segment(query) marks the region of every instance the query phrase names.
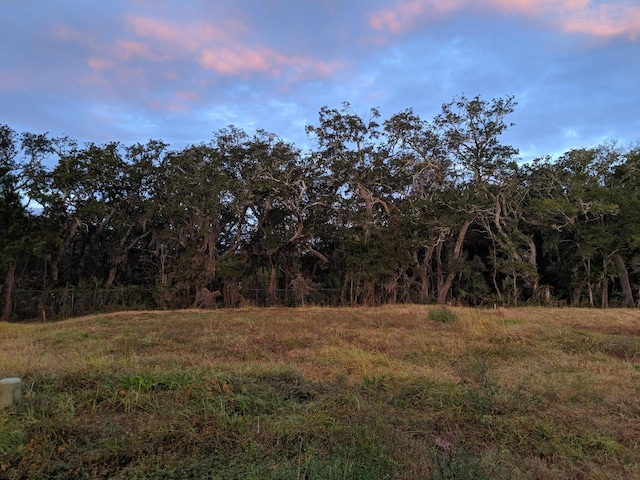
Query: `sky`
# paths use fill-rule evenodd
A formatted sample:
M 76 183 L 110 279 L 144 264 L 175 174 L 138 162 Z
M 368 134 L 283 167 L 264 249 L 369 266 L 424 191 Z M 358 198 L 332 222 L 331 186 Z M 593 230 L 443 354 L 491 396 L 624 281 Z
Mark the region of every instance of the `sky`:
M 81 0 L 0 0 L 0 122 L 19 132 L 66 135 L 80 142 L 135 144 L 160 139 L 177 149 L 210 141 L 218 130 L 233 124 L 252 134 L 257 129 L 267 130 L 305 150 L 315 147 L 304 126 L 318 124 L 318 113 L 322 106 L 339 109 L 346 100 L 354 113 L 366 116 L 371 108 L 379 108 L 383 119 L 410 108 L 423 119 L 432 120 L 444 104 L 462 96 L 487 100 L 513 95 L 518 106 L 507 120 L 514 123 L 502 137 L 502 142 L 519 148 L 521 161 L 615 141 L 626 147 L 640 143 L 640 0 Z

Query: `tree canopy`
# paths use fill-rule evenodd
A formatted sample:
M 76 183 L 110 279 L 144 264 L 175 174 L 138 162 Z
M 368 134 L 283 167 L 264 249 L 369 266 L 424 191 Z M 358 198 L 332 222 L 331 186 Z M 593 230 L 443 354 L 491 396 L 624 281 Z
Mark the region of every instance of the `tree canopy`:
M 640 146 L 621 147 L 613 143 L 568 151 L 556 159 L 548 157 L 522 163 L 516 147 L 502 143 L 501 136 L 511 125 L 507 119 L 517 106 L 513 97 L 490 99 L 460 97 L 444 105 L 437 117 L 426 121 L 409 108 L 384 120 L 376 108 L 360 116 L 349 104 L 320 110 L 317 122 L 305 128 L 314 146 L 307 153 L 264 129 L 250 134 L 232 125 L 214 133 L 210 140 L 177 151 L 159 139 L 128 146 L 118 143 L 78 145 L 74 140 L 40 133 L 17 133 L 8 126 L 0 125 L 0 278 L 2 319 L 64 314 L 65 309 L 126 308 L 201 308 L 283 304 L 374 305 L 398 302 L 480 305 L 546 304 L 633 307 L 640 299 Z M 98 305 L 95 296 L 117 293 Z M 93 301 L 81 296 L 81 292 L 93 292 Z

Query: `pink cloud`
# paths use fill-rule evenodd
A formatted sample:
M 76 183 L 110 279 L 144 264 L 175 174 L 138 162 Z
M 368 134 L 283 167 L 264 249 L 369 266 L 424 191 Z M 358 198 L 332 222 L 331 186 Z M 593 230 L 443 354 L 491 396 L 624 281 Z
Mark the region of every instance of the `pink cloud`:
M 276 52 L 266 47 L 249 45 L 243 40 L 251 30 L 247 25 L 235 19 L 225 18 L 222 26 L 201 21 L 185 25 L 180 25 L 168 21 L 138 16 L 131 16 L 126 19 L 135 34 L 141 37 L 161 42 L 163 51 L 173 51 L 183 55 L 185 51 L 190 56 L 194 56 L 203 69 L 226 75 L 236 75 L 245 76 L 253 72 L 269 74 L 275 76 L 283 75 L 285 68 L 298 74 L 298 79 L 305 75 L 328 76 L 335 70 L 336 64 L 331 65 L 325 62 L 304 56 L 292 55 Z
M 293 71 L 295 79 L 301 79 L 309 75 L 325 77 L 331 75 L 339 64 L 331 64 L 304 56 L 290 56 L 278 53 L 264 47 L 253 49 L 242 46 L 237 46 L 233 48 L 207 49 L 203 51 L 200 62 L 203 68 L 227 75 L 246 75 L 252 72 L 264 72 L 274 76 L 281 76 L 285 70 Z
M 634 40 L 640 36 L 640 6 L 628 4 L 618 5 L 604 4 L 569 19 L 562 23 L 563 30 L 573 33 L 583 33 L 602 37 L 623 36 L 627 36 Z
M 197 23 L 190 26 L 192 37 L 201 43 L 216 42 L 226 41 L 244 34 L 250 31 L 250 28 L 238 20 L 228 18 L 224 22 L 224 28 L 218 28 L 211 24 L 210 23 L 202 22 Z
M 377 30 L 388 30 L 393 33 L 398 33 L 405 30 L 410 29 L 414 26 L 415 22 L 426 17 L 432 17 L 450 12 L 458 9 L 470 0 L 414 0 L 412 1 L 399 1 L 394 6 L 377 11 L 370 15 L 369 19 L 369 23 L 371 27 Z
M 202 96 L 198 93 L 193 91 L 181 90 L 175 90 L 171 96 L 165 99 L 154 99 L 146 103 L 147 109 L 159 111 L 167 111 L 175 113 L 181 113 L 189 110 L 189 104 L 195 102 L 202 101 Z
M 214 49 L 206 49 L 202 51 L 200 62 L 203 68 L 225 74 L 233 75 L 240 74 L 251 71 L 266 71 L 269 67 L 270 61 L 274 56 L 272 52 L 268 50 L 257 51 L 243 46 L 232 50 L 228 48 Z
M 246 27 L 237 21 L 229 20 L 224 22 L 225 28 L 218 28 L 206 22 L 195 22 L 185 25 L 175 24 L 168 21 L 153 18 L 137 16 L 127 16 L 126 21 L 137 36 L 162 42 L 165 45 L 177 50 L 184 50 L 191 51 L 198 50 L 204 44 L 212 42 L 224 42 L 234 38 L 238 32 L 246 31 Z
M 192 91 L 180 90 L 176 90 L 174 94 L 178 98 L 182 100 L 199 100 L 201 99 L 201 95 L 196 92 Z
M 114 66 L 114 62 L 108 59 L 96 57 L 87 58 L 87 62 L 92 69 L 100 71 Z
M 302 81 L 330 76 L 341 65 L 337 62 L 327 62 L 309 55 L 273 49 L 266 45 L 252 43 L 252 30 L 241 22 L 231 19 L 221 19 L 208 23 L 200 19 L 185 24 L 175 19 L 162 19 L 140 16 L 125 16 L 126 31 L 117 37 L 104 41 L 65 27 L 56 27 L 55 34 L 58 39 L 75 43 L 87 50 L 84 61 L 89 68 L 76 78 L 81 84 L 102 89 L 113 96 L 134 95 L 139 89 L 147 89 L 162 82 L 173 89 L 173 94 L 166 98 L 155 98 L 148 103 L 149 108 L 177 112 L 186 111 L 202 99 L 201 92 L 210 87 L 216 76 L 225 76 L 245 78 L 252 76 L 267 76 L 280 79 L 278 87 L 287 90 L 291 85 Z M 193 66 L 199 71 L 194 74 Z
M 126 59 L 137 57 L 153 59 L 154 57 L 151 52 L 149 46 L 141 42 L 130 41 L 124 40 L 118 40 L 116 44 L 119 51 L 119 56 Z
M 488 4 L 494 4 L 498 9 L 506 10 L 510 8 L 526 15 L 546 18 L 549 23 L 568 33 L 578 33 L 601 37 L 626 36 L 632 39 L 636 38 L 640 32 L 640 6 L 636 2 L 622 1 L 596 4 L 589 0 L 488 0 Z
M 153 38 L 162 40 L 168 43 L 179 44 L 184 45 L 184 37 L 183 30 L 165 21 L 147 17 L 133 16 L 128 16 L 126 19 L 136 35 L 147 38 Z
M 485 0 L 480 2 L 492 7 L 497 7 L 498 10 L 523 13 L 532 16 L 543 15 L 547 13 L 557 13 L 561 12 L 574 11 L 587 8 L 592 0 Z
M 418 22 L 423 22 L 434 17 L 441 16 L 463 8 L 482 8 L 496 10 L 497 12 L 514 13 L 541 19 L 561 30 L 570 33 L 579 33 L 602 37 L 625 36 L 634 39 L 640 35 L 640 6 L 636 2 L 622 1 L 596 4 L 590 0 L 411 0 L 399 0 L 391 7 L 373 12 L 369 17 L 369 24 L 374 30 L 398 33 L 413 29 Z

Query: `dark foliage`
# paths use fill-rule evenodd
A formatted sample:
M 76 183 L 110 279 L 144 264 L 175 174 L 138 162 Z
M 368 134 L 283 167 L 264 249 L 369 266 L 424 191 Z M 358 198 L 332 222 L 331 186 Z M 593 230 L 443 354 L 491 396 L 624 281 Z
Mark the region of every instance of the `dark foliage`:
M 211 141 L 176 151 L 160 140 L 126 147 L 118 143 L 78 146 L 73 140 L 29 133 L 17 134 L 6 125 L 0 129 L 0 277 L 2 318 L 51 318 L 117 308 L 203 308 L 277 304 L 370 305 L 407 302 L 479 305 L 515 305 L 526 303 L 551 305 L 636 306 L 640 274 L 640 148 L 622 148 L 612 144 L 570 151 L 556 159 L 542 158 L 526 164 L 518 161 L 516 148 L 500 143 L 500 136 L 510 125 L 505 121 L 516 105 L 512 97 L 490 100 L 461 98 L 444 105 L 440 114 L 427 122 L 408 109 L 382 122 L 374 108 L 367 118 L 354 114 L 346 103 L 339 109 L 321 108 L 318 124 L 306 127 L 317 147 L 307 153 L 263 130 L 250 135 L 232 126 L 215 133 Z

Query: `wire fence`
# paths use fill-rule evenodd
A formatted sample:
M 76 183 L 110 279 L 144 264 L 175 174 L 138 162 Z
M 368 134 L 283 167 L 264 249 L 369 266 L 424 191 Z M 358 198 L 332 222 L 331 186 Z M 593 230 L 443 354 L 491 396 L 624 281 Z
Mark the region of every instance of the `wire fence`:
M 45 320 L 57 320 L 77 316 L 123 310 L 134 310 L 153 309 L 158 307 L 153 290 L 127 287 L 129 288 L 101 289 L 82 289 L 72 288 L 56 289 L 48 291 L 32 290 L 18 290 L 13 292 L 12 305 L 12 318 L 16 320 L 27 320 L 32 319 Z
M 72 287 L 47 291 L 35 290 L 15 290 L 12 295 L 11 319 L 18 321 L 35 320 L 48 321 L 93 314 L 129 310 L 175 309 L 199 307 L 194 296 L 184 295 L 177 297 L 169 297 L 160 294 L 157 289 L 126 287 L 107 289 L 81 289 Z M 240 293 L 236 292 L 232 299 L 225 299 L 222 294 L 205 308 L 253 306 L 271 306 L 275 305 L 295 307 L 300 306 L 338 306 L 342 304 L 341 289 L 307 289 L 301 290 L 291 288 L 273 290 L 266 289 L 245 289 Z
M 279 305 L 295 307 L 298 306 L 338 306 L 342 304 L 341 289 L 325 289 L 321 288 L 315 289 L 298 289 L 290 288 L 288 289 L 278 289 L 274 291 L 267 289 L 247 289 L 247 297 L 248 303 L 254 306 L 262 306 Z

